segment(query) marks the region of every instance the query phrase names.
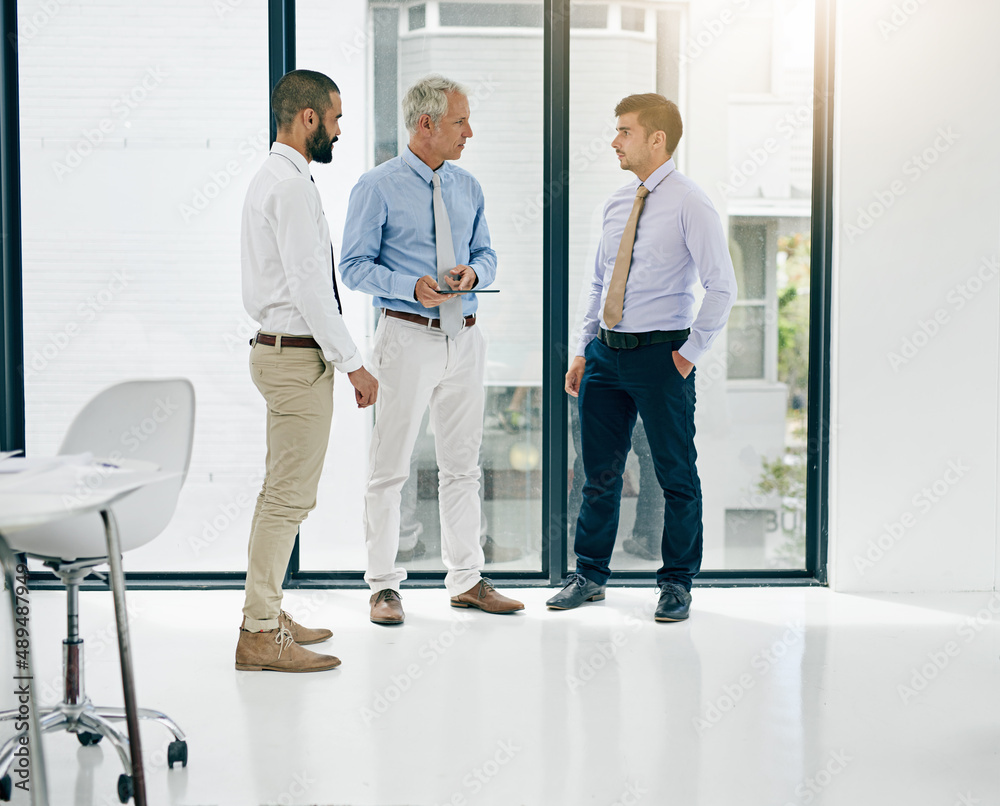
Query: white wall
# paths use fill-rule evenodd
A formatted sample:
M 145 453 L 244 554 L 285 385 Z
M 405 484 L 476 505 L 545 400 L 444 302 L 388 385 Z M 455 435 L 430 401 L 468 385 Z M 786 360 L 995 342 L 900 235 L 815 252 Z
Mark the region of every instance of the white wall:
M 945 3 L 842 0 L 838 4 L 837 101 L 838 105 L 833 408 L 833 484 L 831 492 L 831 569 L 834 588 L 854 591 L 995 590 L 999 580 L 997 519 L 998 333 L 1000 275 L 995 268 L 1000 247 L 1000 150 L 996 145 L 1000 124 L 1000 58 L 994 36 L 1000 24 L 1000 5 L 967 0 Z M 869 222 L 858 209 L 877 204 L 880 194 L 889 209 Z M 927 151 L 926 171 L 913 158 Z M 887 547 L 879 557 L 878 538 Z

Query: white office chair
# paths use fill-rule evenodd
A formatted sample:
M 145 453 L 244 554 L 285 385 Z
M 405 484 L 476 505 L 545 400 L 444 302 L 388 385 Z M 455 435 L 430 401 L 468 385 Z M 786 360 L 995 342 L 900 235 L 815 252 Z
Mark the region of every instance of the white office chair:
M 122 552 L 144 545 L 159 535 L 171 520 L 190 462 L 193 441 L 195 402 L 193 385 L 186 379 L 126 381 L 99 392 L 76 416 L 60 448 L 60 454 L 92 453 L 95 457 L 112 462 L 123 459 L 145 460 L 181 474 L 135 491 L 111 506 L 118 528 Z M 125 804 L 133 794 L 129 739 L 111 724 L 111 720 L 125 720 L 125 709 L 94 706 L 85 694 L 83 680 L 83 642 L 78 633 L 78 595 L 80 582 L 97 566 L 107 561 L 106 532 L 101 516 L 95 513 L 68 518 L 45 526 L 13 532 L 10 537 L 11 549 L 42 560 L 66 585 L 68 634 L 63 643 L 64 700 L 56 705 L 39 709 L 39 726 L 43 733 L 65 728 L 85 746 L 98 743 L 105 735 L 115 748 L 126 771 L 118 780 L 118 798 Z M 157 711 L 138 708 L 138 717 L 158 721 L 176 737 L 168 747 L 168 765 L 188 763 L 185 735 L 169 717 Z M 10 800 L 9 771 L 19 734 L 0 747 L 0 800 Z M 15 719 L 17 711 L 0 712 L 0 721 Z

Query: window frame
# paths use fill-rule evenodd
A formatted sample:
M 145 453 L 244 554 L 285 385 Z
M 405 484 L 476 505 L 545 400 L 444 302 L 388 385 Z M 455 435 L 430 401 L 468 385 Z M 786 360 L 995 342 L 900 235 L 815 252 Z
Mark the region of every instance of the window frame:
M 569 106 L 570 0 L 544 0 L 544 183 L 552 200 L 544 209 L 543 349 L 542 568 L 538 571 L 497 573 L 494 578 L 509 586 L 557 585 L 567 574 L 567 510 L 568 408 L 562 380 L 572 354 L 568 342 L 569 213 L 567 180 L 569 173 Z M 812 241 L 806 489 L 806 560 L 804 569 L 705 571 L 696 578 L 697 585 L 826 585 L 827 579 L 829 492 L 830 381 L 833 209 L 834 0 L 816 0 L 814 89 L 815 95 L 813 130 L 811 232 Z M 25 448 L 25 423 L 18 77 L 17 47 L 17 2 L 3 3 L 2 32 L 6 43 L 0 63 L 0 214 L 3 224 L 0 293 L 0 402 L 0 451 Z M 269 0 L 269 88 L 261 88 L 261 103 L 266 107 L 270 90 L 279 77 L 295 66 L 295 0 Z M 126 573 L 129 586 L 142 589 L 243 588 L 245 574 L 237 572 Z M 286 589 L 365 588 L 362 572 L 300 572 L 297 543 L 285 579 Z M 617 571 L 611 584 L 653 586 L 656 575 L 647 571 Z M 443 582 L 444 572 L 410 572 L 409 585 L 439 587 Z M 40 589 L 61 585 L 50 573 L 32 573 L 31 583 Z M 88 582 L 83 588 L 105 587 L 103 583 Z

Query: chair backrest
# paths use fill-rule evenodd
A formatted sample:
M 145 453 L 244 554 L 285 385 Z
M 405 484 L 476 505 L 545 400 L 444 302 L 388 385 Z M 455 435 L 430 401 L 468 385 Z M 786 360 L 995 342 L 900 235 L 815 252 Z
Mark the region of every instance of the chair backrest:
M 105 389 L 84 406 L 72 422 L 60 448 L 61 455 L 90 452 L 97 458 L 153 461 L 165 470 L 179 471 L 182 475 L 135 491 L 112 506 L 123 551 L 139 547 L 157 537 L 171 521 L 190 463 L 194 432 L 195 403 L 194 388 L 188 379 L 172 379 L 127 381 Z M 106 555 L 104 526 L 99 514 L 91 513 L 11 534 L 11 541 L 15 550 L 50 558 L 73 559 Z

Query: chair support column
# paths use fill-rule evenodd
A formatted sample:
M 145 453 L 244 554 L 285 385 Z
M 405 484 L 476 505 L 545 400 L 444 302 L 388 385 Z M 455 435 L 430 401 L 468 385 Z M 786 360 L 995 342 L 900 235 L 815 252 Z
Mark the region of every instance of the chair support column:
M 80 579 L 86 572 L 77 571 L 62 575 L 67 588 L 67 638 L 63 641 L 64 703 L 68 705 L 82 705 L 86 700 L 84 689 L 83 640 L 79 638 L 78 594 Z

